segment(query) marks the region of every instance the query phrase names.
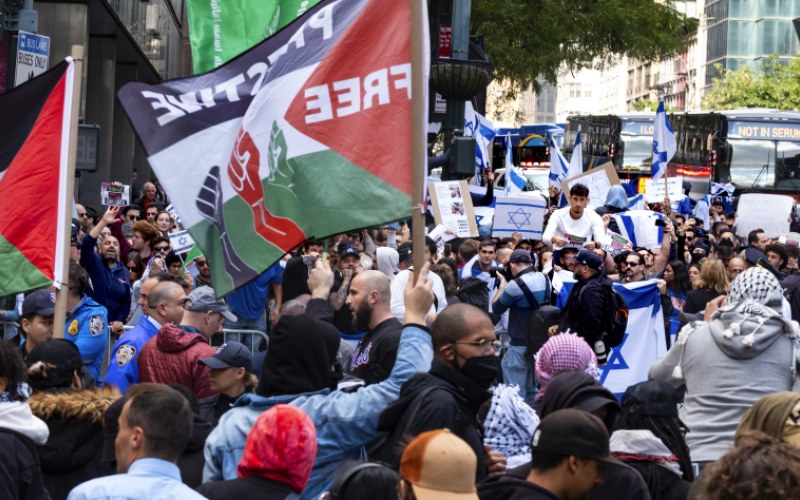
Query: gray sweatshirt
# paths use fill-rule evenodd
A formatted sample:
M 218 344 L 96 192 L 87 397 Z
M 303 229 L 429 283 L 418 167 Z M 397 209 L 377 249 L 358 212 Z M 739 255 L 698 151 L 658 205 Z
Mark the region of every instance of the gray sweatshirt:
M 800 354 L 797 323 L 784 320 L 776 311 L 748 299 L 737 304 L 729 305 L 715 312 L 710 322 L 694 322 L 679 332 L 678 340 L 665 356 L 657 360 L 650 368 L 649 378 L 668 382 L 675 387 L 686 385 L 687 390 L 680 416 L 689 429 L 686 439 L 694 462 L 715 461 L 730 449 L 738 423 L 743 413 L 762 396 L 779 391 L 798 391 L 797 370 Z

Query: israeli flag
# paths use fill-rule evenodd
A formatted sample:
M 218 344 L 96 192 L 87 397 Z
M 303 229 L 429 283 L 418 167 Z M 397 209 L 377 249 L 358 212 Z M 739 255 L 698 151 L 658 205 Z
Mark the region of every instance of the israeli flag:
M 710 213 L 711 195 L 706 195 L 698 201 L 695 206 L 694 213 L 695 220 L 702 221 L 704 230 L 710 230 L 710 219 L 711 221 Z
M 180 225 L 182 225 L 182 222 L 180 217 L 175 211 L 174 205 L 173 204 L 169 204 L 164 210 L 174 215 L 175 222 Z
M 620 230 L 620 234 L 628 239 L 634 248 L 638 247 L 650 249 L 660 246 L 663 238 L 664 230 L 664 226 L 657 226 L 654 222 L 658 219 L 663 219 L 664 215 L 660 213 L 647 210 L 630 210 L 625 212 L 614 214 L 613 217 L 617 224 Z
M 510 136 L 507 136 L 505 142 L 506 149 L 505 160 L 505 170 L 506 182 L 505 191 L 507 196 L 511 196 L 523 192 L 526 185 L 526 180 L 519 174 L 516 171 L 513 164 L 513 160 Z
M 613 284 L 614 290 L 621 294 L 629 308 L 628 322 L 626 332 L 620 345 L 610 350 L 607 364 L 601 367 L 600 382 L 619 398 L 629 386 L 647 380 L 649 368 L 655 360 L 666 354 L 667 349 L 660 297 L 655 279 L 649 281 L 626 284 Z M 564 281 L 557 297 L 557 307 L 563 308 L 574 285 L 574 281 Z
M 174 253 L 181 254 L 189 252 L 194 245 L 193 239 L 187 230 L 169 234 L 170 245 Z
M 466 136 L 473 136 L 476 140 L 476 171 L 489 168 L 491 167 L 492 148 L 493 141 L 496 135 L 496 131 L 492 122 L 475 111 L 472 102 L 465 102 L 465 114 L 464 131 Z
M 550 184 L 560 188 L 560 183 L 567 179 L 569 170 L 569 164 L 561 152 L 560 149 L 552 136 L 549 138 L 550 152 L 550 160 L 551 164 L 550 173 Z
M 645 210 L 646 208 L 645 198 L 644 194 L 639 194 L 628 198 L 628 206 L 629 210 Z
M 718 196 L 733 196 L 735 189 L 733 185 L 729 183 L 718 183 L 712 181 L 711 190 L 710 194 L 715 197 Z
M 573 153 L 568 168 L 567 179 L 574 177 L 583 173 L 582 139 L 580 124 L 578 127 L 575 144 L 573 149 Z
M 674 155 L 676 151 L 676 140 L 672 129 L 666 114 L 663 100 L 660 100 L 658 106 L 654 125 L 653 142 L 653 149 L 651 175 L 652 180 L 658 180 L 665 174 L 668 163 Z

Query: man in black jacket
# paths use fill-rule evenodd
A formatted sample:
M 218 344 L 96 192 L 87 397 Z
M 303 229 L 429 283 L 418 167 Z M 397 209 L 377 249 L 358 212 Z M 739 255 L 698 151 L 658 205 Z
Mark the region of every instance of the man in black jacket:
M 558 325 L 551 328 L 550 334 L 561 333 L 568 331 L 577 334 L 585 340 L 594 351 L 597 356 L 599 364 L 605 364 L 607 357 L 607 349 L 603 341 L 609 313 L 609 295 L 611 291 L 611 282 L 601 268 L 601 258 L 593 252 L 588 250 L 581 250 L 574 259 L 575 267 L 573 273 L 574 277 L 578 280 L 573 287 L 561 314 L 561 319 Z
M 389 433 L 389 437 L 380 452 L 388 454 L 381 459 L 398 466 L 403 441 L 429 430 L 446 428 L 465 441 L 473 450 L 478 458 L 476 475 L 479 481 L 491 473 L 500 473 L 506 470 L 506 459 L 501 453 L 492 451 L 482 443 L 483 429 L 478 419 L 479 409 L 492 398 L 488 390 L 497 377 L 498 367 L 496 352 L 498 345 L 491 320 L 485 312 L 469 304 L 456 304 L 447 308 L 437 317 L 432 326 L 434 357 L 430 371 L 426 373 L 418 373 L 402 386 L 398 401 L 388 407 L 381 415 L 379 422 L 379 430 Z

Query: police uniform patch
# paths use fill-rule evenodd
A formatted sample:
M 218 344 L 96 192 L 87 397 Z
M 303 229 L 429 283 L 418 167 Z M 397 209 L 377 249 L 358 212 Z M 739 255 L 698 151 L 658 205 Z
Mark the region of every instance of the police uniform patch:
M 77 335 L 77 334 L 79 330 L 79 322 L 76 318 L 69 324 L 68 329 L 68 334 L 73 336 Z
M 116 354 L 116 361 L 119 367 L 125 366 L 125 365 L 132 360 L 135 355 L 137 350 L 134 346 L 128 344 L 124 344 L 119 347 Z
M 89 323 L 89 329 L 93 337 L 94 336 L 99 335 L 103 333 L 106 327 L 104 319 L 99 315 L 95 315 L 90 318 Z

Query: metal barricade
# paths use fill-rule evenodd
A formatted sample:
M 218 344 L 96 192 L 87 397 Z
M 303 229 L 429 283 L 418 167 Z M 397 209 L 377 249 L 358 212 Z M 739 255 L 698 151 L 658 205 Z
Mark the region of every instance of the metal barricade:
M 268 342 L 268 338 L 266 334 L 260 330 L 244 329 L 222 329 L 222 343 L 230 341 L 240 342 L 250 349 L 251 353 L 254 354 L 262 350 L 261 347 L 262 342 L 266 345 Z M 214 345 L 213 338 L 211 344 Z

